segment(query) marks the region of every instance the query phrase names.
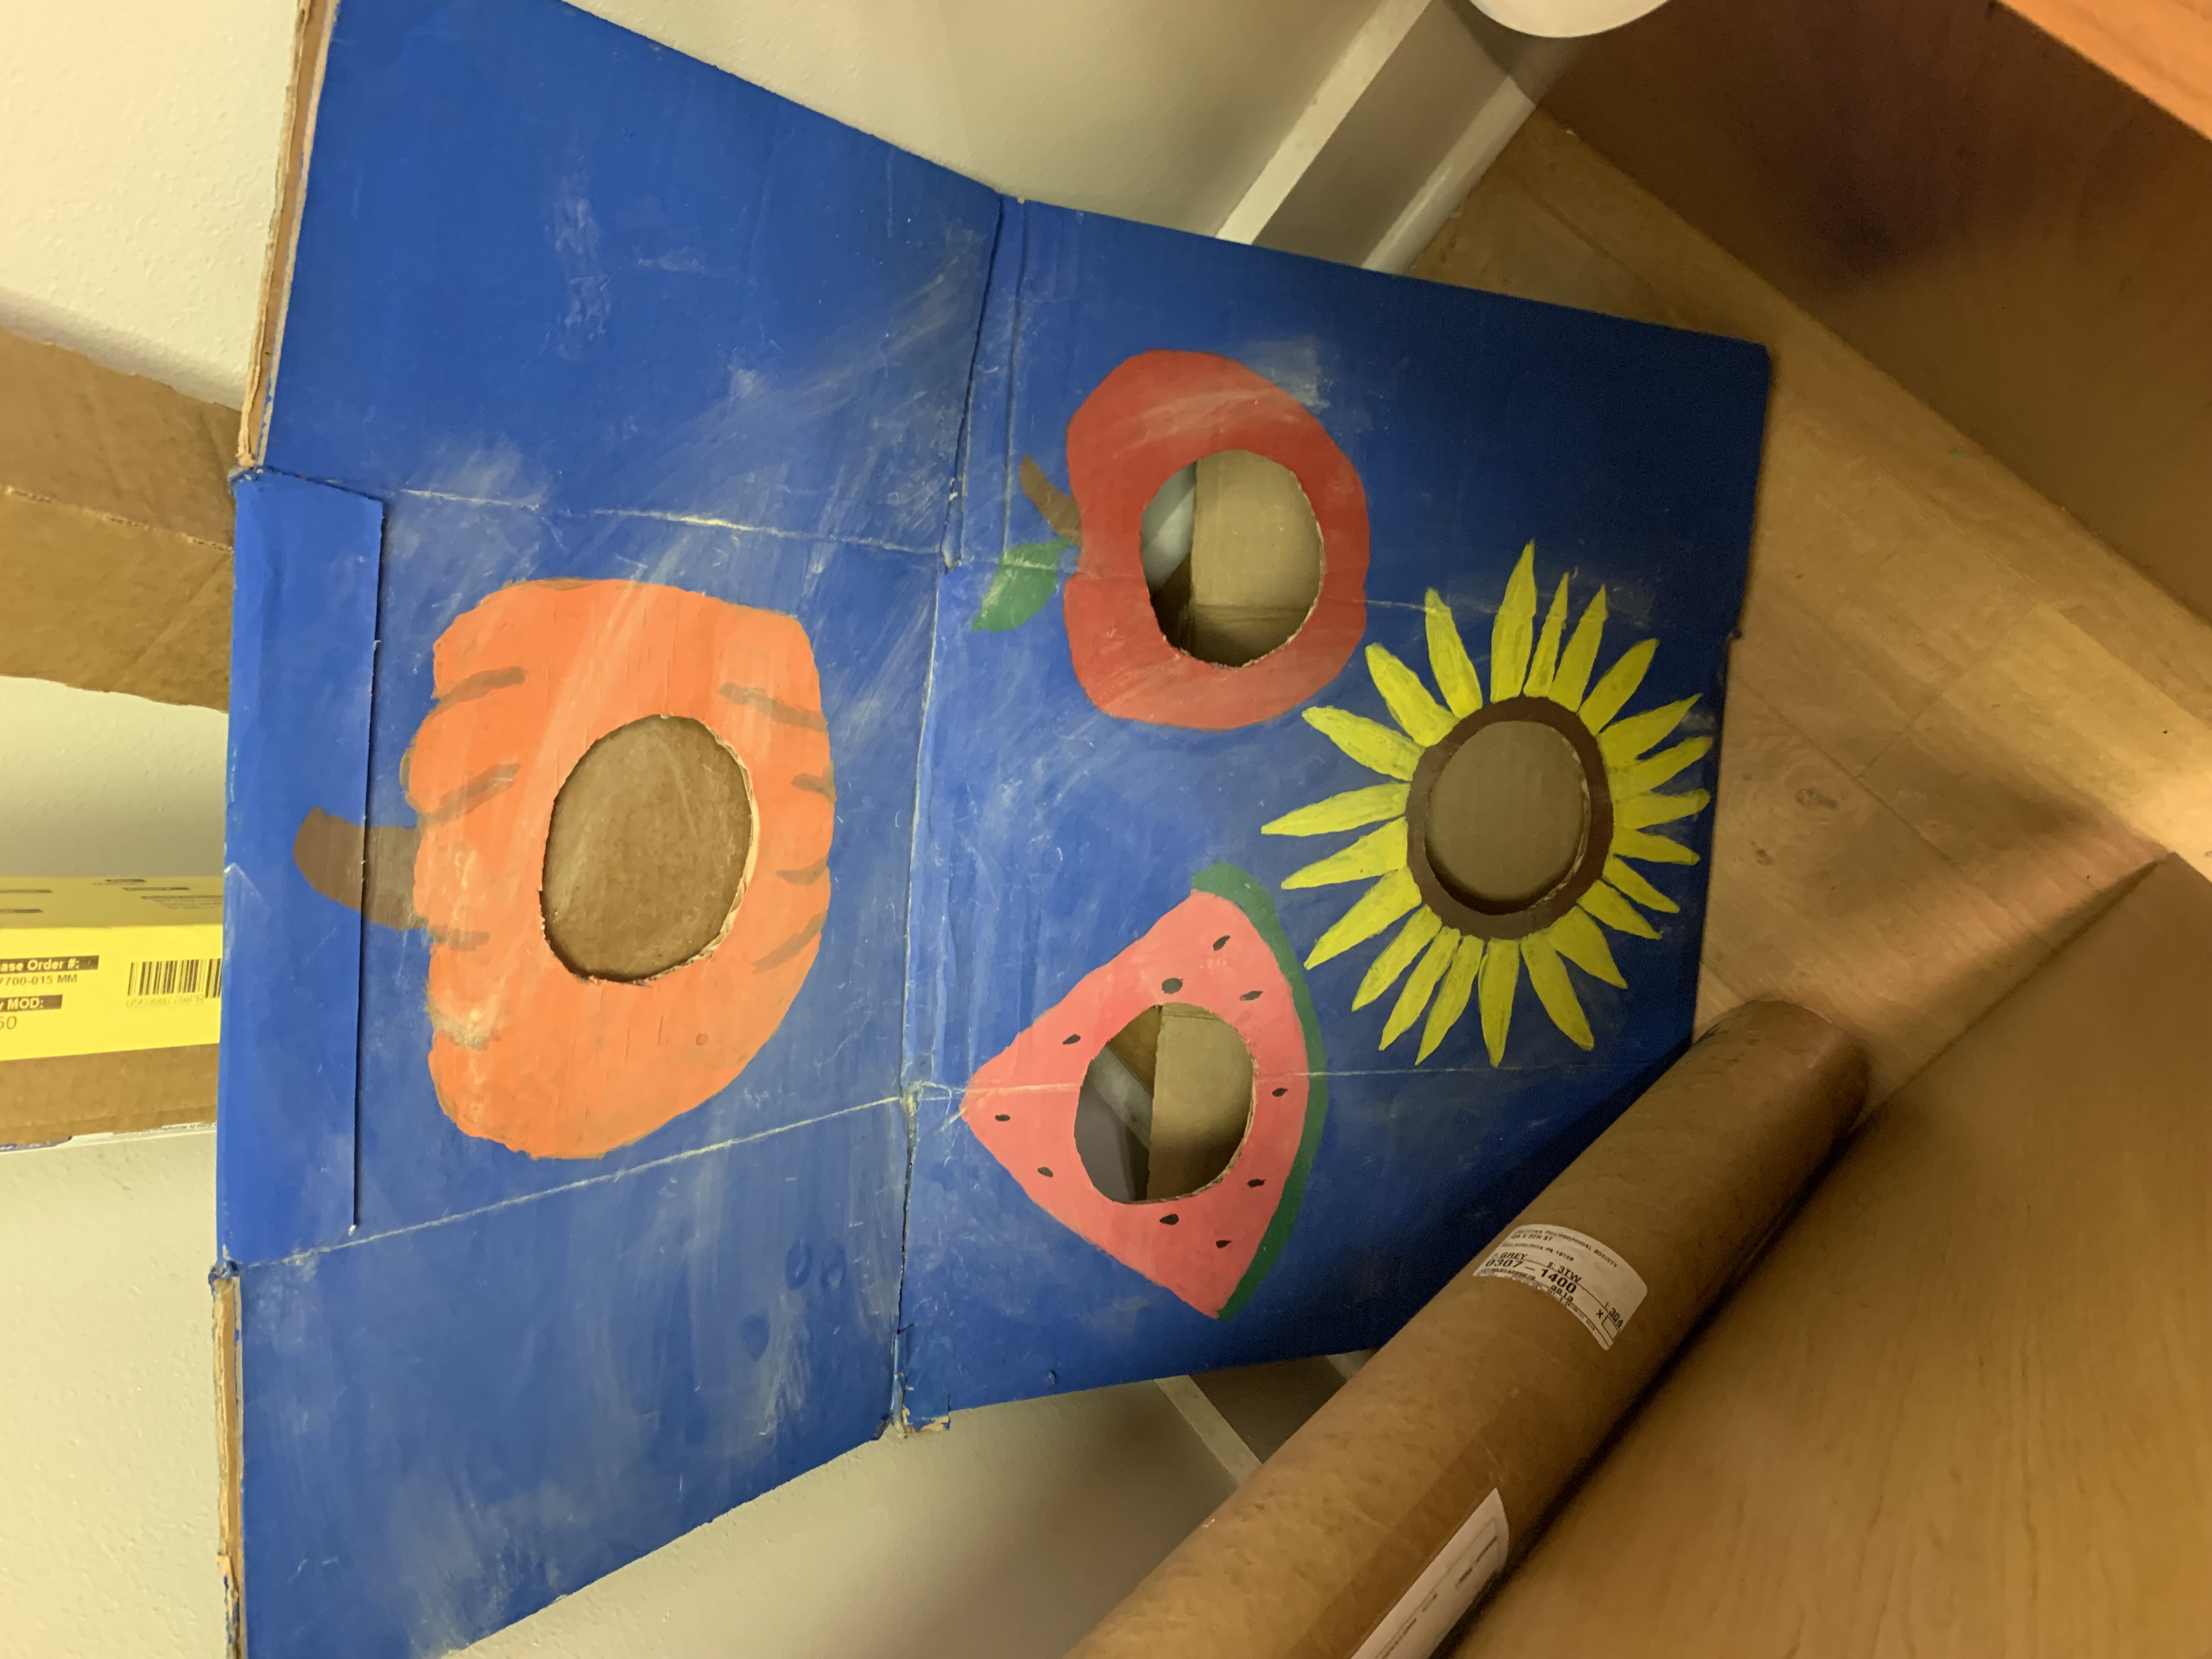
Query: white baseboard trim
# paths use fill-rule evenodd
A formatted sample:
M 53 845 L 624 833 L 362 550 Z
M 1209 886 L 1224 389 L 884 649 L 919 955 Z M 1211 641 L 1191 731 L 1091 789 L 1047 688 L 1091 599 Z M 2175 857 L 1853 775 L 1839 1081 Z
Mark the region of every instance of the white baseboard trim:
M 1489 70 L 1464 131 L 1423 175 L 1416 156 L 1396 169 L 1417 179 L 1383 234 L 1358 262 L 1370 270 L 1403 270 L 1412 263 L 1510 140 L 1571 58 L 1573 42 L 1515 34 L 1474 11 L 1467 0 L 1378 0 L 1339 59 L 1216 232 L 1221 239 L 1249 243 L 1266 240 L 1269 226 L 1320 158 L 1335 145 L 1360 143 L 1358 123 L 1347 129 L 1347 117 L 1408 46 L 1408 38 L 1432 7 L 1443 7 L 1464 25 Z
M 1247 243 L 1254 242 L 1338 131 L 1348 113 L 1403 45 L 1406 36 L 1433 0 L 1380 0 L 1258 174 L 1215 234 L 1220 239 Z
M 1212 1401 L 1191 1377 L 1185 1376 L 1159 1379 L 1157 1384 L 1225 1471 L 1239 1485 L 1258 1471 L 1261 1461 Z

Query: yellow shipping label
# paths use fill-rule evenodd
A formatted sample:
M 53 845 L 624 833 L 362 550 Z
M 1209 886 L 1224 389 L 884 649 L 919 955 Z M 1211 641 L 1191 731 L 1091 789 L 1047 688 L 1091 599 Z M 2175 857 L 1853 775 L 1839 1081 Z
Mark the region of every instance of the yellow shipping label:
M 218 1036 L 222 969 L 221 878 L 0 879 L 0 1061 L 215 1043 Z

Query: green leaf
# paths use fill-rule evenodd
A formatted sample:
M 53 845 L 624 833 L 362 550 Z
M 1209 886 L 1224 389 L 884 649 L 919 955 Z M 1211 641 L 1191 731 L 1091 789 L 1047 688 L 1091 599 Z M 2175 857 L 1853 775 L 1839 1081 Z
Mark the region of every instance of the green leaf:
M 1006 549 L 972 624 L 974 631 L 1000 632 L 1012 629 L 1029 621 L 1048 602 L 1058 588 L 1061 565 L 1072 543 L 1057 538 L 1047 541 L 1018 544 Z

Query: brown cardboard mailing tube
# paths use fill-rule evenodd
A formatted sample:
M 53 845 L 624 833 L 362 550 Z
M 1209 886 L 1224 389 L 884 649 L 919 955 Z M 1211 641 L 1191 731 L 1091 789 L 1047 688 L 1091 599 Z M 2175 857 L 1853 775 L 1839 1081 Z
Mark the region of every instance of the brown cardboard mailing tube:
M 1759 1002 L 1723 1021 L 1667 1073 L 1072 1652 L 1082 1659 L 1428 1659 L 1482 1587 L 1533 1539 L 1546 1513 L 1710 1304 L 1756 1253 L 1863 1108 L 1865 1059 L 1843 1033 L 1797 1006 Z

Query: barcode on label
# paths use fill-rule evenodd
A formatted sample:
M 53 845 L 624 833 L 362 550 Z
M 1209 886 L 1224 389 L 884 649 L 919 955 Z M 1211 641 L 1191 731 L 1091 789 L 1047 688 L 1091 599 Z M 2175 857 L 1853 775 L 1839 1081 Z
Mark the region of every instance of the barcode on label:
M 219 998 L 222 972 L 221 958 L 136 962 L 129 969 L 127 996 L 135 997 L 197 996 L 205 998 Z
M 1609 1349 L 1647 1294 L 1646 1284 L 1618 1254 L 1592 1237 L 1568 1228 L 1531 1224 L 1516 1228 L 1474 1268 L 1474 1277 L 1510 1279 L 1551 1296 L 1582 1322 L 1601 1348 Z

